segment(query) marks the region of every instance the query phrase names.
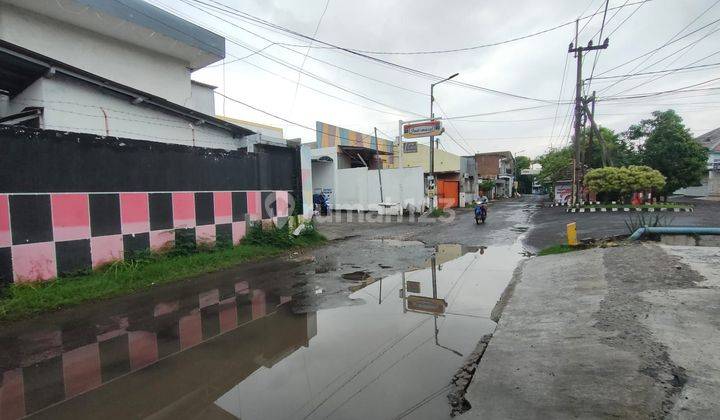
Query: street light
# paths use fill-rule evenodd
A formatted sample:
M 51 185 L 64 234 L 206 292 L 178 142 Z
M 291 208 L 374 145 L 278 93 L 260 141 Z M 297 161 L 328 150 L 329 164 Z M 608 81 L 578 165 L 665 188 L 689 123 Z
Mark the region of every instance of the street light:
M 430 95 L 430 117 L 432 121 L 434 118 L 433 105 L 434 99 L 433 92 L 435 86 L 439 84 L 454 78 L 460 74 L 456 73 L 447 78 L 431 84 Z M 434 136 L 430 136 L 430 174 L 432 182 L 436 183 L 435 179 L 434 170 L 434 153 L 435 143 Z M 430 209 L 431 211 L 435 208 L 434 201 L 434 195 L 430 200 Z

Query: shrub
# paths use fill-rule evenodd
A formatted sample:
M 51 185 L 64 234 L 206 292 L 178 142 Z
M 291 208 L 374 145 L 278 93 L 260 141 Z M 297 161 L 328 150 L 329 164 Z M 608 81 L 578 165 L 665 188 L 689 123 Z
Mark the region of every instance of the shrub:
M 588 172 L 584 178 L 584 182 L 590 191 L 597 193 L 604 193 L 621 197 L 625 196 L 631 192 L 661 189 L 665 184 L 665 177 L 658 171 L 646 166 L 636 166 L 632 165 L 627 167 L 608 167 L 593 169 Z

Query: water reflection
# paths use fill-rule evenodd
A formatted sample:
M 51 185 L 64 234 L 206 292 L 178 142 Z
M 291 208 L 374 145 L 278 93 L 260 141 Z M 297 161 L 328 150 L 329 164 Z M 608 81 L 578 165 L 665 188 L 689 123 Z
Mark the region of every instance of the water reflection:
M 516 246 L 471 250 L 452 246 L 443 248 L 456 253 L 439 265 L 437 256 L 429 261 L 429 267 L 397 274 L 372 283 L 352 294 L 351 299 L 364 300 L 365 304 L 318 311 L 317 315 L 318 335 L 312 338 L 309 347 L 300 349 L 271 369 L 260 369 L 217 400 L 216 404 L 235 417 L 246 419 L 334 419 L 401 418 L 438 419 L 449 418 L 449 407 L 446 402 L 449 380 L 463 360 L 462 355 L 471 352 L 482 335 L 493 330 L 495 324 L 489 318 L 492 308 L 509 280 L 520 255 L 520 248 Z
M 197 412 L 213 408 L 213 401 L 234 385 L 262 366 L 270 367 L 299 347 L 305 346 L 316 333 L 315 314 L 289 316 L 289 296 L 278 296 L 260 289 L 254 289 L 245 280 L 219 288 L 211 289 L 175 300 L 151 302 L 134 309 L 132 313 L 112 315 L 99 321 L 69 322 L 54 329 L 35 328 L 20 335 L 0 337 L 3 350 L 1 364 L 0 419 L 12 419 L 35 413 L 40 417 L 59 418 L 103 417 L 114 418 L 133 418 L 149 416 L 154 413 L 177 414 L 185 418 L 188 411 Z
M 132 310 L 120 310 L 80 322 L 74 321 L 48 328 L 42 323 L 18 335 L 0 333 L 2 382 L 0 390 L 0 418 L 16 418 L 30 413 L 43 418 L 199 418 L 286 419 L 447 418 L 450 412 L 445 398 L 450 378 L 481 336 L 495 328 L 489 316 L 521 256 L 519 246 L 476 249 L 451 245 L 438 247 L 427 268 L 400 273 L 375 282 L 368 277 L 350 297 L 360 304 L 299 315 L 289 309 L 290 296 L 278 295 L 254 284 L 251 278 L 194 293 L 180 292 L 177 298 L 131 304 Z

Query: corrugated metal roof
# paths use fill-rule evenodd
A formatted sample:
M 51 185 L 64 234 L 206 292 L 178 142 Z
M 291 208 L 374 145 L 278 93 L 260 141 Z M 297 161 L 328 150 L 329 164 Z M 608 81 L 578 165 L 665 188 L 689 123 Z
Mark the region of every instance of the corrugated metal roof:
M 695 141 L 704 147 L 714 152 L 720 152 L 720 127 L 715 129 L 695 138 Z

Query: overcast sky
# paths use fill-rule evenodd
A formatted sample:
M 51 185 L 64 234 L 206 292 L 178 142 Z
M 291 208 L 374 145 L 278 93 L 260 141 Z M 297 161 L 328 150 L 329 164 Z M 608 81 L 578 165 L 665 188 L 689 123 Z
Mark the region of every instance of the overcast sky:
M 300 124 L 313 127 L 318 120 L 369 134 L 376 127 L 387 137 L 396 135 L 398 119 L 410 120 L 429 115 L 429 92 L 431 80 L 335 49 L 311 48 L 307 60 L 304 56 L 308 42 L 218 11 L 193 0 L 185 0 L 196 7 L 177 0 L 148 0 L 154 4 L 225 36 L 227 53 L 224 78 L 222 64 L 193 73 L 193 79 L 219 86 L 219 92 Z M 309 36 L 327 42 L 352 49 L 396 52 L 453 49 L 502 41 L 540 31 L 600 11 L 580 33 L 580 45 L 586 44 L 592 36 L 597 45 L 605 0 L 500 1 L 331 0 L 318 27 L 327 0 L 216 0 L 222 4 Z M 600 53 L 594 75 L 610 76 L 720 63 L 720 21 L 720 3 L 715 0 L 656 0 L 609 11 L 603 37 L 610 35 L 610 47 Z M 575 34 L 574 24 L 517 42 L 463 52 L 417 55 L 374 55 L 381 59 L 437 75 L 448 76 L 459 71 L 458 81 L 546 101 L 569 100 L 574 97 L 576 60 L 566 51 Z M 446 83 L 436 86 L 436 116 L 461 116 L 540 106 L 530 110 L 459 119 L 444 125 L 455 141 L 443 134 L 440 145 L 450 152 L 461 154 L 502 150 L 533 156 L 568 142 L 570 106 L 509 97 Z M 658 109 L 675 108 L 696 136 L 720 126 L 720 89 L 628 100 L 597 102 L 597 123 L 619 132 Z M 633 77 L 602 91 L 617 79 L 594 79 L 590 89 L 599 91 L 598 98 L 672 90 L 720 77 L 720 67 L 711 66 L 667 74 L 663 73 Z M 282 121 L 216 96 L 217 113 L 285 128 L 287 137 L 300 137 L 306 142 L 315 140 L 315 133 Z M 663 45 L 695 19 L 676 39 L 708 24 L 706 28 L 663 48 L 652 55 L 605 73 L 614 67 Z M 315 77 L 334 83 L 336 87 L 302 74 L 297 91 L 298 72 L 277 62 L 303 68 Z M 586 55 L 583 76 L 588 78 L 593 66 L 595 52 Z M 693 89 L 720 88 L 720 81 L 712 81 Z M 626 0 L 610 0 L 609 8 L 623 5 Z M 564 88 L 560 97 L 563 71 L 566 65 Z M 353 72 L 335 68 L 318 60 L 325 61 Z M 285 48 L 272 42 L 298 45 Z M 248 55 L 264 47 L 262 54 Z M 271 42 L 240 29 L 252 31 Z

